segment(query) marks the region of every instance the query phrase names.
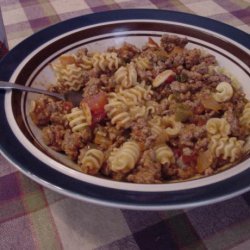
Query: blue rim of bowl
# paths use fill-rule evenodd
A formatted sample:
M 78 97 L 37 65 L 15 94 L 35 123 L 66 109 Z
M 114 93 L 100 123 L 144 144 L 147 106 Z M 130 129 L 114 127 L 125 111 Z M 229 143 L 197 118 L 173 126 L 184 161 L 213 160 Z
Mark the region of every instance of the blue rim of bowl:
M 4 108 L 5 92 L 0 92 L 0 117 L 1 121 L 0 126 L 0 131 L 1 137 L 0 148 L 3 155 L 16 166 L 19 170 L 32 179 L 43 185 L 66 195 L 83 200 L 87 200 L 95 203 L 123 208 L 142 209 L 173 209 L 190 207 L 204 205 L 234 197 L 250 190 L 250 170 L 249 168 L 240 174 L 214 184 L 202 187 L 178 191 L 148 192 L 144 192 L 120 190 L 98 186 L 75 179 L 59 172 L 44 164 L 29 152 L 14 135 L 7 121 Z M 62 34 L 81 27 L 113 21 L 137 19 L 135 20 L 146 19 L 161 21 L 171 21 L 191 25 L 209 30 L 227 37 L 250 49 L 250 36 L 246 33 L 230 26 L 211 19 L 190 14 L 180 12 L 160 10 L 138 9 L 129 9 L 125 10 L 117 10 L 86 15 L 61 22 L 38 32 L 26 39 L 10 51 L 7 56 L 2 59 L 0 65 L 0 75 L 2 80 L 8 81 L 15 70 L 25 57 L 44 43 Z

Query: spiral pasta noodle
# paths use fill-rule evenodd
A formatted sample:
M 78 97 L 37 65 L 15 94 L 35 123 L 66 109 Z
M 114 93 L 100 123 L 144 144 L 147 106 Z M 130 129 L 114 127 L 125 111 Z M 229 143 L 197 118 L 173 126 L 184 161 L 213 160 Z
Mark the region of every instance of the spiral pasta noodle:
M 126 89 L 131 87 L 137 84 L 137 72 L 135 68 L 134 63 L 131 63 L 121 67 L 115 72 L 114 77 L 114 79 L 117 84 L 120 84 L 121 87 Z
M 82 160 L 79 162 L 82 172 L 93 175 L 97 174 L 101 167 L 104 161 L 104 154 L 101 150 L 95 149 L 89 149 L 85 154 Z
M 163 134 L 164 133 L 163 129 L 161 125 L 161 117 L 157 116 L 154 116 L 149 122 L 149 123 L 151 130 L 152 134 L 155 136 L 159 136 Z
M 250 131 L 250 103 L 248 102 L 244 107 L 242 114 L 239 120 L 241 125 L 245 128 L 248 130 L 246 131 Z
M 215 135 L 211 137 L 211 140 L 209 145 L 209 149 L 212 153 L 214 156 L 218 157 L 223 156 L 221 157 L 225 160 L 228 160 L 228 158 L 230 162 L 234 162 L 235 160 L 239 158 L 242 152 L 244 141 L 240 140 L 236 140 L 238 139 L 235 137 L 222 137 L 219 135 Z
M 134 59 L 137 68 L 141 70 L 148 70 L 152 68 L 152 64 L 149 60 L 148 58 L 142 57 L 141 56 L 136 58 L 135 57 L 135 61 Z
M 100 53 L 96 52 L 95 54 L 94 52 L 92 59 L 94 68 L 99 69 L 97 70 L 105 71 L 107 70 L 112 71 L 118 69 L 120 63 L 116 53 L 114 52 L 108 52 Z
M 221 82 L 217 85 L 216 89 L 216 93 L 213 94 L 214 99 L 218 102 L 223 102 L 227 101 L 231 99 L 233 95 L 233 89 L 231 85 L 232 84 L 230 84 L 226 82 Z
M 123 144 L 119 149 L 115 149 L 110 155 L 108 160 L 111 171 L 115 172 L 116 173 L 126 173 L 132 170 L 135 166 L 140 156 L 140 147 L 138 143 L 134 141 L 128 141 Z
M 89 70 L 93 68 L 93 62 L 92 58 L 84 55 L 84 57 L 83 55 L 80 59 L 79 66 L 80 67 L 84 70 Z
M 127 105 L 137 105 L 141 103 L 143 103 L 148 100 L 150 100 L 152 92 L 150 88 L 151 87 L 145 87 L 142 85 L 135 85 L 137 86 L 124 90 L 120 91 L 117 95 L 117 98 Z
M 76 91 L 80 89 L 83 85 L 83 73 L 81 68 L 73 64 L 72 64 L 65 66 L 65 68 L 62 68 L 55 66 L 55 70 L 57 77 L 57 82 L 61 84 L 65 87 L 70 90 L 74 90 Z
M 108 104 L 105 105 L 105 109 L 107 113 L 107 116 L 111 119 L 111 123 L 115 125 L 118 129 L 122 128 L 126 128 L 130 125 L 131 121 L 131 118 L 126 105 L 125 106 L 123 102 L 114 98 L 109 98 L 109 100 Z
M 182 127 L 182 123 L 181 122 L 177 122 L 174 117 L 175 116 L 164 116 L 162 119 L 162 125 L 164 128 L 165 133 L 169 136 L 172 137 L 177 136 L 179 133 Z
M 160 162 L 162 165 L 167 164 L 169 166 L 170 164 L 174 163 L 174 156 L 173 152 L 170 148 L 170 147 L 165 144 L 160 144 L 155 147 L 156 160 Z
M 230 134 L 230 125 L 225 118 L 211 118 L 207 121 L 206 125 L 206 129 L 209 133 L 213 135 L 218 134 L 223 135 L 221 136 L 226 136 Z
M 69 121 L 69 125 L 71 128 L 73 132 L 78 132 L 89 126 L 89 125 L 85 116 L 83 112 L 80 108 L 76 107 L 74 108 L 73 108 L 69 114 L 65 115 L 66 119 Z

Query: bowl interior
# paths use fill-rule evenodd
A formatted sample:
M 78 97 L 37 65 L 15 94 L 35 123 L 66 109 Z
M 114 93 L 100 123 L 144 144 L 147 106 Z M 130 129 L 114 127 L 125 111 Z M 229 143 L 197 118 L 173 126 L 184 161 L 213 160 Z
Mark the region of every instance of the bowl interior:
M 149 37 L 159 42 L 161 35 L 165 33 L 174 34 L 187 37 L 189 41 L 188 48 L 199 48 L 215 55 L 220 65 L 237 78 L 237 80 L 242 87 L 248 98 L 250 98 L 249 54 L 246 49 L 237 43 L 210 31 L 188 25 L 181 24 L 170 22 L 141 20 L 139 21 L 119 21 L 84 27 L 61 35 L 61 36 L 47 42 L 34 51 L 28 56 L 22 62 L 11 77 L 11 81 L 38 88 L 46 89 L 49 84 L 56 83 L 56 79 L 50 64 L 63 53 L 73 53 L 83 46 L 90 51 L 105 51 L 112 46 L 119 47 L 125 42 L 133 44 L 140 48 L 144 45 Z M 9 122 L 15 135 L 32 154 L 48 165 L 60 172 L 64 173 L 77 179 L 103 186 L 111 187 L 119 189 L 157 191 L 186 189 L 203 186 L 223 180 L 239 173 L 248 168 L 249 159 L 237 164 L 237 168 L 233 167 L 215 175 L 195 180 L 190 180 L 180 183 L 175 183 L 155 185 L 149 185 L 126 183 L 118 183 L 114 181 L 102 179 L 98 177 L 88 176 L 80 172 L 78 166 L 65 156 L 52 150 L 43 143 L 40 131 L 33 123 L 30 118 L 29 113 L 31 106 L 31 101 L 37 98 L 37 94 L 29 93 L 19 93 L 15 92 L 6 98 L 6 106 Z

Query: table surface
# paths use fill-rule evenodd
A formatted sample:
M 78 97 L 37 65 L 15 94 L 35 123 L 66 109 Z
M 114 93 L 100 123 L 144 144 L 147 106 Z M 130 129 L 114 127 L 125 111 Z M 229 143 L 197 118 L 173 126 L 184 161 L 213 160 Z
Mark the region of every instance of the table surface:
M 61 195 L 39 185 L 26 177 L 19 172 L 0 155 L 0 249 L 85 249 L 169 249 L 226 249 L 243 250 L 250 249 L 250 192 L 226 201 L 211 205 L 187 210 L 175 210 L 158 212 L 123 210 L 99 206 L 75 200 Z M 213 1 L 203 0 L 180 0 L 176 1 L 152 0 L 129 1 L 125 0 L 49 0 L 0 0 L 4 25 L 6 30 L 9 49 L 35 32 L 52 24 L 77 16 L 95 12 L 118 9 L 133 8 L 146 8 L 174 10 L 206 16 L 227 23 L 250 34 L 250 0 L 217 0 Z

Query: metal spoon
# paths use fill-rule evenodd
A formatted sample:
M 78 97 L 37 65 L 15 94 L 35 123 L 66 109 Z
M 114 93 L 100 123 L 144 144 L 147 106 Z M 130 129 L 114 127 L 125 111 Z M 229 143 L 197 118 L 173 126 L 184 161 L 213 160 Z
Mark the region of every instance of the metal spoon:
M 38 93 L 43 94 L 54 97 L 61 100 L 68 101 L 72 102 L 74 106 L 78 106 L 82 99 L 83 99 L 82 94 L 82 93 L 75 91 L 69 91 L 64 94 L 55 93 L 53 92 L 48 92 L 50 91 L 35 88 L 17 84 L 12 83 L 4 81 L 0 81 L 0 89 L 11 90 L 16 90 L 28 92 Z

